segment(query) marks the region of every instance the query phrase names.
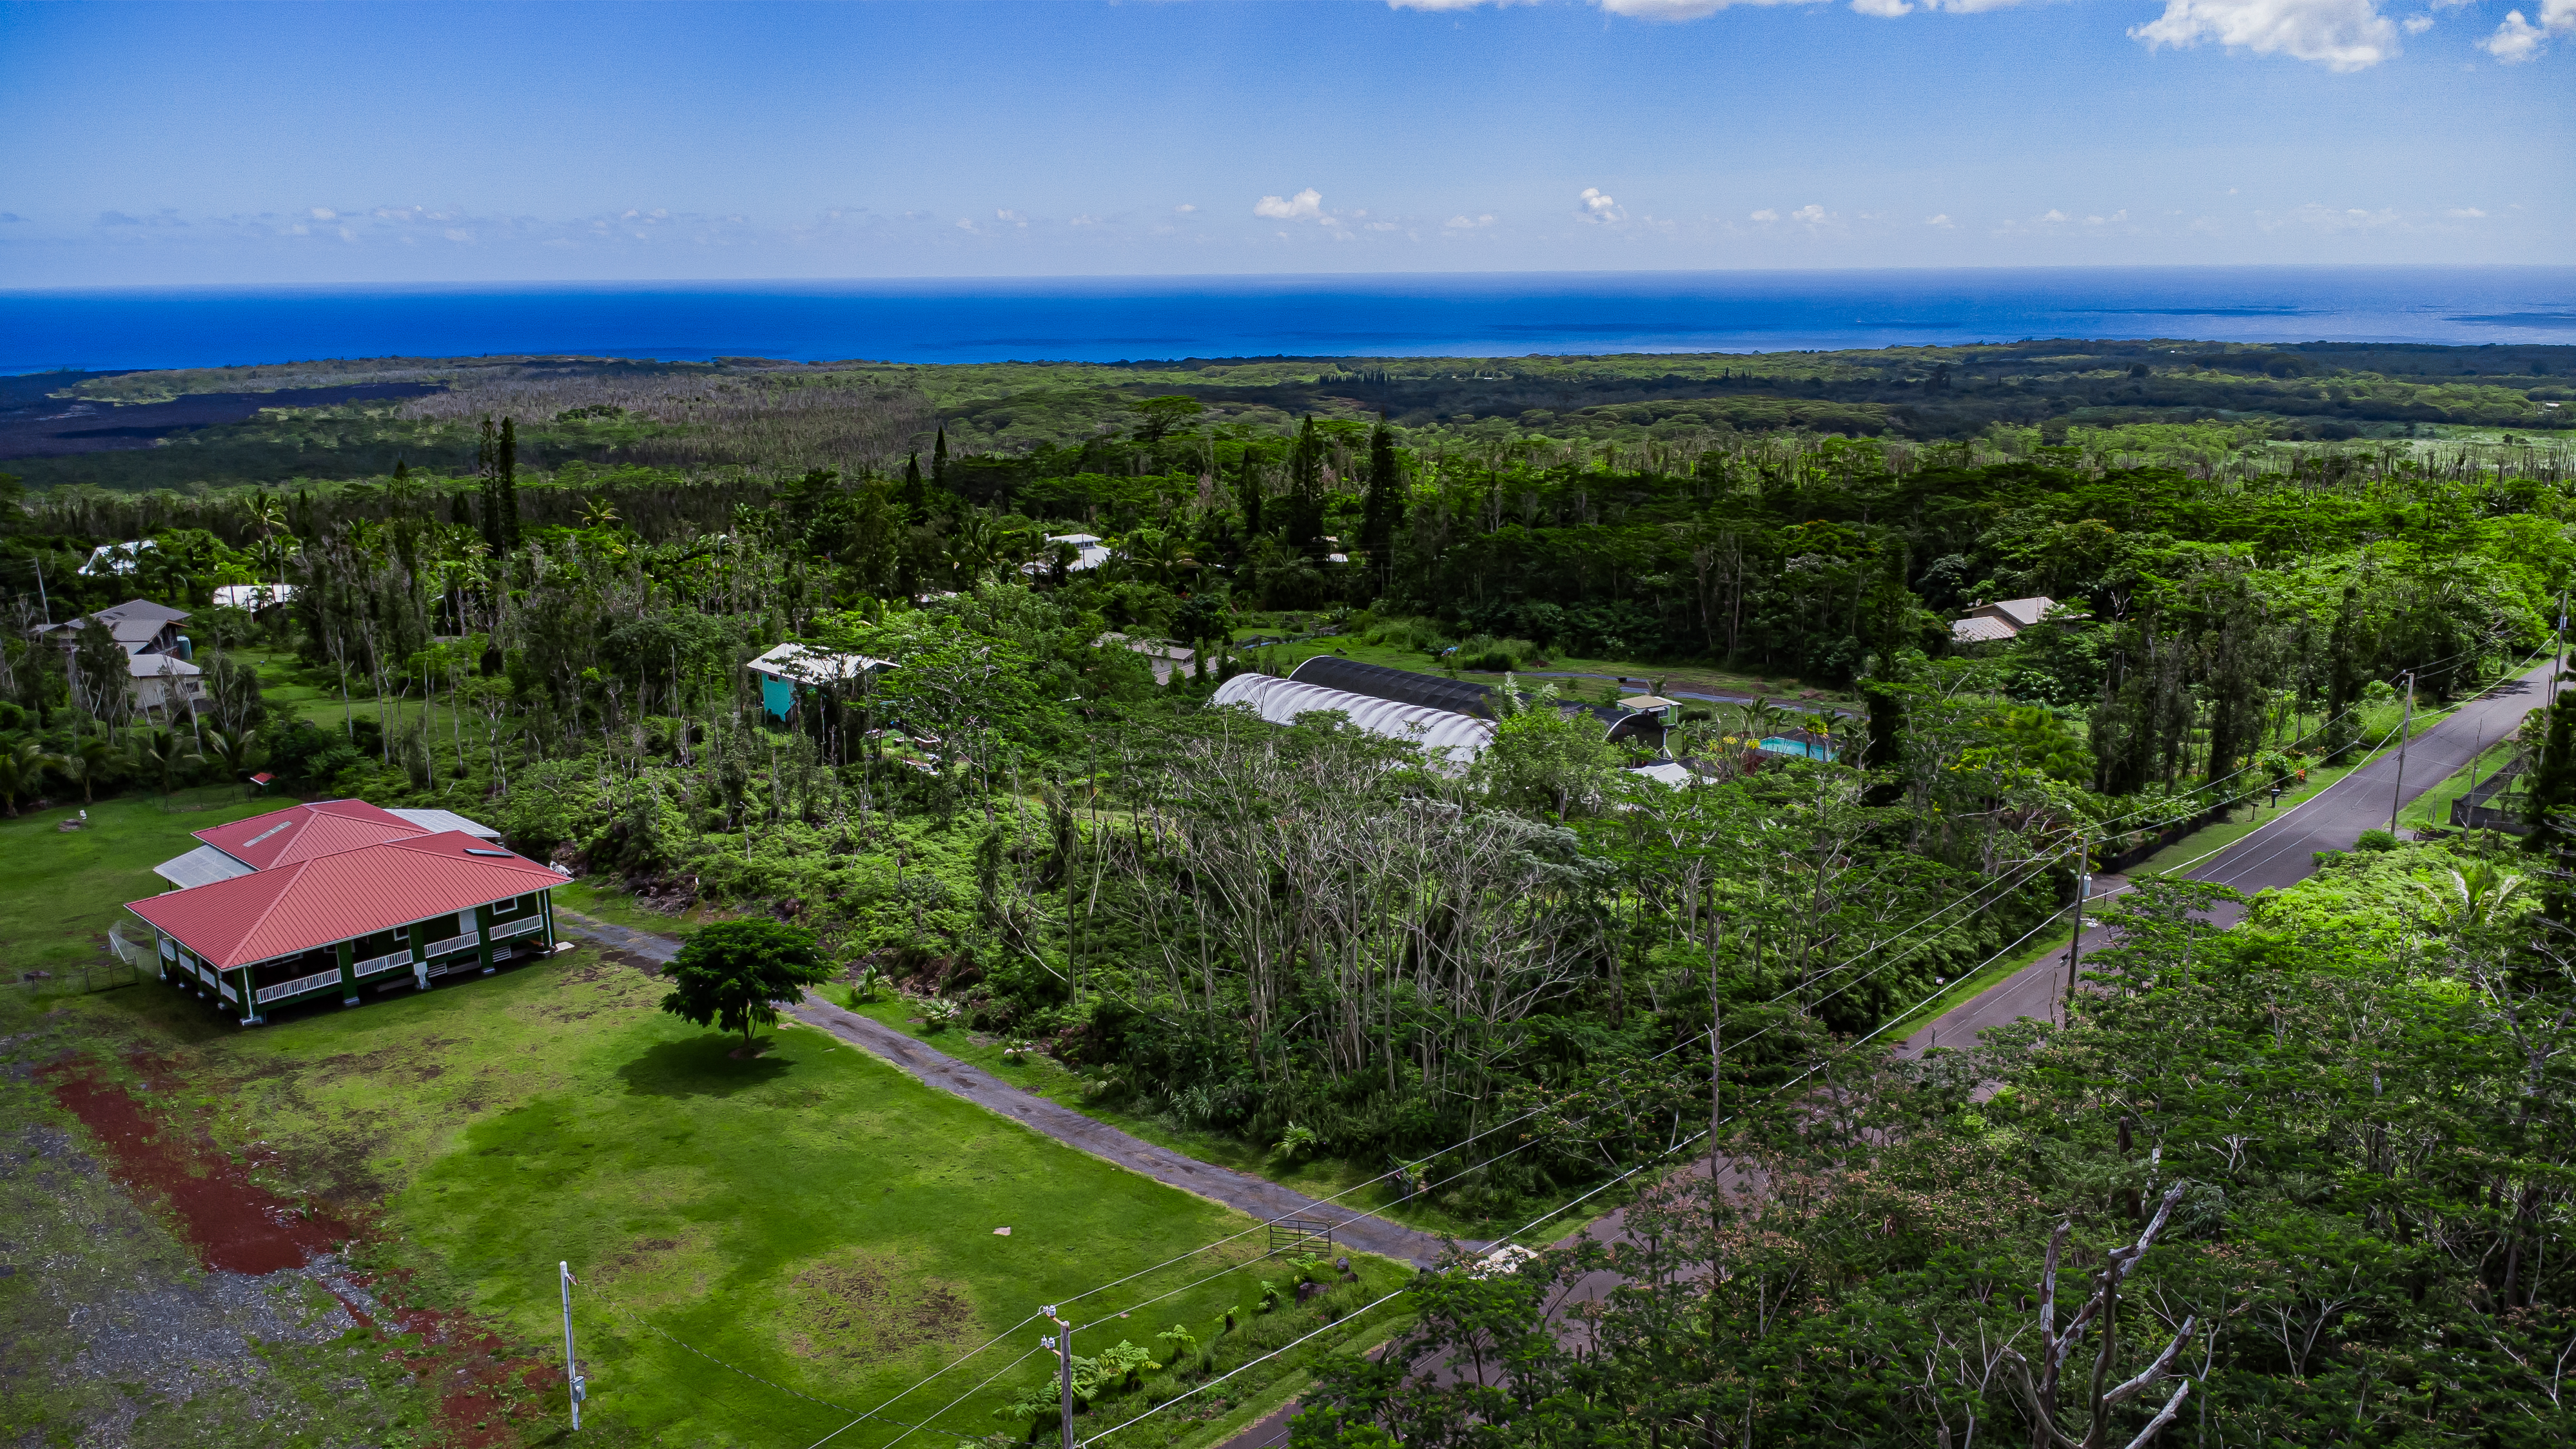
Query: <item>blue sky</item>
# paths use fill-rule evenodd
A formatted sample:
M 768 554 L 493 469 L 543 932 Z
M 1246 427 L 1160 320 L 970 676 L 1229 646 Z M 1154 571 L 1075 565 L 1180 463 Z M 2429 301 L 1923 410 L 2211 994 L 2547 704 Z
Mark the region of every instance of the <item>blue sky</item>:
M 0 5 L 0 286 L 325 282 L 2336 262 L 2571 262 L 2576 251 L 2576 0 L 2026 0 L 1551 0 L 1513 5 L 1317 0 L 953 4 Z

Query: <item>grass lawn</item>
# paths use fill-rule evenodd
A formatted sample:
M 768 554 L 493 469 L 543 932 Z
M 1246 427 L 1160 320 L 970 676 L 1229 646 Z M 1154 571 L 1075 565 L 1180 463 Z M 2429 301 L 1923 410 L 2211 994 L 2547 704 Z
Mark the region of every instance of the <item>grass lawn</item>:
M 2450 829 L 2450 809 L 2453 802 L 2512 759 L 2516 746 L 2508 739 L 2489 746 L 2477 759 L 2443 779 L 2423 795 L 2403 808 L 2399 815 L 2400 827 L 2408 829 Z M 2507 802 L 2502 798 L 2491 803 L 2500 805 Z
M 930 1031 L 921 1016 L 921 1003 L 882 993 L 875 1001 L 851 1004 L 843 986 L 823 988 L 833 1001 L 1002 1078 L 1022 1084 L 1033 1093 L 1145 1140 L 1202 1161 L 1272 1181 L 1335 1205 L 1363 1211 L 1431 1233 L 1481 1240 L 1527 1221 L 1538 1209 L 1525 1209 L 1505 1225 L 1462 1218 L 1423 1199 L 1405 1201 L 1378 1180 L 1384 1170 L 1337 1158 L 1293 1159 L 1229 1135 L 1176 1127 L 1160 1115 L 1095 1099 L 1081 1073 L 1037 1051 L 1006 1057 L 1006 1042 L 959 1028 Z M 1591 1198 L 1540 1236 L 1559 1237 L 1614 1209 L 1624 1198 L 1614 1191 Z
M 1076 1322 L 1137 1309 L 1076 1336 L 1078 1353 L 1184 1326 L 1212 1350 L 1219 1373 L 1323 1323 L 1317 1308 L 1288 1305 L 1222 1335 L 1224 1313 L 1291 1276 L 1259 1235 L 1168 1268 L 1153 1265 L 1251 1225 L 1242 1215 L 1103 1163 L 919 1083 L 820 1032 L 786 1025 L 757 1058 L 731 1057 L 733 1041 L 658 1013 L 659 983 L 586 950 L 428 993 L 371 994 L 362 1008 L 312 1007 L 245 1031 L 158 982 L 64 1001 L 52 1021 L 109 1074 L 146 1052 L 186 1086 L 154 1099 L 206 1115 L 216 1140 L 256 1162 L 273 1191 L 326 1200 L 368 1227 L 360 1256 L 416 1304 L 477 1314 L 518 1353 L 544 1357 L 561 1334 L 554 1263 L 571 1262 L 591 1397 L 584 1432 L 610 1443 L 810 1443 L 849 1416 L 882 1400 L 999 1333 L 1005 1342 L 887 1411 L 907 1423 L 940 1414 L 938 1439 L 1012 1432 L 991 1410 L 1045 1376 L 1037 1358 L 1003 1371 L 1037 1342 L 1033 1311 L 1129 1273 L 1146 1276 L 1070 1307 Z M 0 867 L 38 889 L 11 891 L 0 916 L 12 952 L 88 952 L 117 902 L 142 892 L 149 864 L 183 849 L 186 829 L 231 816 L 123 805 L 86 836 L 54 834 L 51 818 L 0 823 Z M 1205 1442 L 1290 1386 L 1322 1347 L 1374 1339 L 1401 1300 L 1112 1438 L 1113 1445 Z M 1166 1371 L 1105 1402 L 1080 1425 L 1092 1434 L 1184 1386 Z M 1399 1286 L 1411 1269 L 1362 1258 L 1363 1286 L 1337 1290 L 1345 1308 Z M 863 1423 L 835 1443 L 881 1445 L 901 1429 Z
M 56 827 L 85 808 L 75 803 L 0 821 L 0 858 L 9 887 L 0 893 L 0 962 L 11 980 L 29 968 L 55 972 L 108 962 L 106 935 L 123 902 L 161 893 L 169 884 L 151 872 L 154 865 L 198 846 L 188 833 L 295 803 L 286 797 L 247 798 L 241 786 L 213 785 L 178 791 L 169 799 L 133 792 L 88 805 L 89 827 L 65 833 Z

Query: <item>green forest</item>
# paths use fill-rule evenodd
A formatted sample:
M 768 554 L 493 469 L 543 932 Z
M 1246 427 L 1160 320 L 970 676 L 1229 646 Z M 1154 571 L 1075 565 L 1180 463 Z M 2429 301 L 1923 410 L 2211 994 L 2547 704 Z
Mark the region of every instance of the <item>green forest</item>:
M 2066 1014 L 1909 1059 L 1888 1051 L 1925 1008 L 2063 916 L 2083 873 L 2134 867 L 2174 840 L 2332 778 L 2447 706 L 2550 659 L 2576 572 L 2576 349 L 2059 343 L 1760 357 L 1260 360 L 1098 366 L 394 359 L 87 378 L 79 396 L 133 407 L 195 392 L 280 391 L 280 409 L 135 449 L 11 461 L 0 565 L 16 623 L 0 651 L 0 790 L 19 809 L 275 775 L 285 791 L 464 812 L 648 922 L 757 916 L 812 930 L 843 1000 L 880 992 L 1076 1072 L 1091 1105 L 1287 1162 L 1338 1163 L 1368 1204 L 1494 1241 L 1607 1192 L 1632 1203 L 1629 1238 L 1422 1278 L 1393 1349 L 1334 1360 L 1294 1431 L 1308 1445 L 2032 1444 L 2559 1444 L 2576 1428 L 2576 973 L 2563 806 L 2576 810 L 2576 709 L 2540 711 L 2505 745 L 2527 768 L 2530 834 L 2379 835 L 2215 929 L 2219 888 L 2141 875 Z M 1462 765 L 1323 713 L 1270 725 L 1215 692 L 1322 653 L 1491 688 L 1492 744 Z M 116 644 L 95 622 L 66 649 L 29 631 L 133 596 L 184 609 L 205 703 L 139 718 Z M 787 641 L 893 662 L 770 711 L 748 661 Z M 1613 741 L 1589 710 L 1637 693 L 1678 696 L 1665 728 Z M 2009 638 L 1964 643 L 1951 621 L 2005 600 L 2057 606 Z M 415 399 L 302 411 L 295 387 L 419 381 Z M 218 588 L 268 584 L 292 598 L 257 610 L 217 604 Z M 1142 641 L 1191 652 L 1159 680 Z

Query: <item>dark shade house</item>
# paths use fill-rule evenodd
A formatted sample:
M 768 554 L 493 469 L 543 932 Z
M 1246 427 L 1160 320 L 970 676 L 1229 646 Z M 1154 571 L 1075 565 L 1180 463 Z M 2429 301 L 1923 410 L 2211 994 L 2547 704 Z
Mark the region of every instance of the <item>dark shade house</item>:
M 1396 669 L 1332 655 L 1317 655 L 1302 662 L 1286 676 L 1291 680 L 1378 699 L 1433 708 L 1483 719 L 1498 718 L 1490 700 L 1496 686 Z M 1607 705 L 1564 702 L 1559 707 L 1568 712 L 1580 711 L 1599 720 L 1610 740 L 1635 740 L 1659 746 L 1664 722 L 1658 713 Z

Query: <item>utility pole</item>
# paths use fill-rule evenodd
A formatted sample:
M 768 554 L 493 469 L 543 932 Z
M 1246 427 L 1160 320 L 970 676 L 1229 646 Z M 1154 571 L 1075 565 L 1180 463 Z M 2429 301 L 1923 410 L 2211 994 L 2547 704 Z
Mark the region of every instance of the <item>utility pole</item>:
M 1058 1326 L 1059 1334 L 1042 1338 L 1042 1346 L 1056 1350 L 1059 1356 L 1060 1382 L 1061 1435 L 1062 1449 L 1074 1449 L 1073 1406 L 1069 1322 L 1057 1317 L 1057 1305 L 1047 1305 L 1040 1311 Z
M 50 628 L 50 607 L 41 571 L 41 558 L 31 559 L 39 587 L 40 605 L 44 622 Z M 2562 595 L 2561 635 L 2564 633 L 2564 612 Z
M 2560 681 L 2563 675 L 2566 652 L 2567 615 L 2567 591 L 2562 588 L 2559 604 L 2556 633 L 2553 639 L 2553 661 L 2547 703 L 2555 703 Z M 40 595 L 41 591 L 41 573 L 39 569 Z
M 2080 959 L 2080 950 L 2084 926 L 2084 914 L 2089 902 L 2091 880 L 2089 856 L 2089 841 L 2079 832 L 2076 866 L 2077 878 L 2077 897 L 2073 936 L 2068 949 L 2064 1012 L 2065 1024 L 2071 1026 Z
M 1712 1069 L 1710 1150 L 1712 1158 L 1712 1180 L 1715 1181 L 1721 1111 L 1722 1073 L 1722 1015 L 1719 993 L 1719 972 L 1716 945 L 1719 931 L 1713 927 L 1710 957 L 1710 982 L 1712 1015 L 1711 1048 Z
M 586 1381 L 578 1370 L 570 1301 L 570 1290 L 577 1282 L 566 1261 L 559 1261 L 559 1278 L 562 1297 L 567 1379 L 573 1431 L 580 1429 L 580 1407 L 586 1396 Z
M 2402 791 L 2408 735 L 2411 730 L 2411 712 L 2416 680 L 2413 671 L 2406 673 L 2407 691 L 2399 738 L 2399 751 L 2392 797 L 2392 810 L 2389 830 L 2393 836 L 2398 829 L 2398 813 L 2402 803 Z

